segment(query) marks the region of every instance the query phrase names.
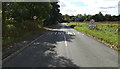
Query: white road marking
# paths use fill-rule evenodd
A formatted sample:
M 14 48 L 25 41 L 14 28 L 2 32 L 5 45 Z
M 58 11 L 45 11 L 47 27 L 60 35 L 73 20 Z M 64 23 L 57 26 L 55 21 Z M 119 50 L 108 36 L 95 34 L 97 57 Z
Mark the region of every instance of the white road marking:
M 65 34 L 63 34 L 64 36 L 65 42 L 65 46 L 68 46 L 67 43 L 66 39 Z
M 65 46 L 67 46 L 67 41 L 65 41 Z
M 58 32 L 55 32 L 55 36 L 57 33 Z
M 61 33 L 64 35 L 65 45 L 66 46 L 68 46 L 67 43 L 65 35 L 65 33 Z M 64 31 L 64 29 L 61 30 Z
M 67 32 L 68 35 L 72 35 L 72 33 L 71 32 Z
M 37 42 L 33 44 L 38 45 L 41 44 Z
M 73 34 L 74 35 L 75 35 L 74 31 Z

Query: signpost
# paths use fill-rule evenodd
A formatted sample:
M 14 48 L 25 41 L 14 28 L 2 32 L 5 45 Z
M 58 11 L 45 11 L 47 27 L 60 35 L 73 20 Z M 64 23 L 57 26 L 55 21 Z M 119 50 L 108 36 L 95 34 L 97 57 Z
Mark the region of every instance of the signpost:
M 37 16 L 33 16 L 33 19 L 36 20 L 37 18 Z
M 94 19 L 91 19 L 89 23 L 88 22 L 88 27 L 96 27 L 97 26 Z
M 35 27 L 36 22 L 35 24 L 35 22 L 37 18 L 37 16 L 33 16 L 34 22 L 34 29 Z

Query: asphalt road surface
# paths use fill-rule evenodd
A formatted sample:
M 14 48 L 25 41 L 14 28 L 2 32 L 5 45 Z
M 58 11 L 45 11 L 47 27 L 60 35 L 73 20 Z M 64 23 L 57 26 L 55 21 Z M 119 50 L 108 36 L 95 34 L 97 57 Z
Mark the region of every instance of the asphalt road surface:
M 14 57 L 12 58 L 4 64 L 3 63 L 3 67 L 118 67 L 118 52 L 99 42 L 90 37 L 89 37 L 82 33 L 74 29 L 69 27 L 66 23 L 63 23 L 51 29 L 47 32 L 31 45 L 23 50 L 23 51 Z

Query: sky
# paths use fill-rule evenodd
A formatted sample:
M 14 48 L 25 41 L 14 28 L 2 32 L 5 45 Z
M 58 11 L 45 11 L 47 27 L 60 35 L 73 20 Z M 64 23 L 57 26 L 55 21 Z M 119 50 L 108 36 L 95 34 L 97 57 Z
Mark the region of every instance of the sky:
M 103 14 L 103 15 L 108 14 L 114 15 L 118 15 L 118 14 L 120 11 L 118 11 L 118 7 L 118 3 L 120 0 L 60 0 L 60 2 L 58 3 L 60 6 L 59 10 L 60 8 L 60 14 L 61 12 L 64 16 L 66 14 L 70 15 L 85 14 L 92 14 L 90 15 L 98 14 L 100 12 L 104 13 Z M 119 9 L 120 7 L 119 5 Z M 119 4 L 120 5 L 120 2 Z

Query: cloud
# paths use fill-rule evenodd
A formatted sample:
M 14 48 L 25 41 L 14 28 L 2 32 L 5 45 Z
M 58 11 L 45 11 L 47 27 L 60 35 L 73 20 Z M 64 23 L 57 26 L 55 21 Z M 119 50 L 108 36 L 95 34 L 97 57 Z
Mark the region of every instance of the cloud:
M 93 15 L 99 13 L 100 11 L 104 14 L 107 14 L 118 15 L 118 1 L 120 0 L 60 0 L 59 5 L 60 3 L 61 8 L 60 6 L 60 11 L 63 15 L 66 14 L 72 15 L 83 14 L 89 14 Z M 88 6 L 75 6 L 77 5 L 73 3 L 75 2 L 78 2 L 79 5 L 79 3 L 83 3 Z
M 118 13 L 120 16 L 120 2 L 119 0 L 118 7 Z
M 63 2 L 61 2 L 60 6 L 62 7 L 66 7 L 66 4 Z
M 114 8 L 116 7 L 111 7 L 113 6 L 109 7 L 98 7 L 101 9 L 107 9 Z

